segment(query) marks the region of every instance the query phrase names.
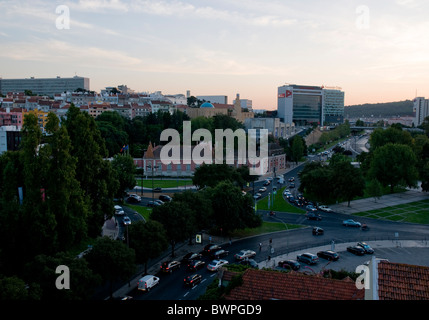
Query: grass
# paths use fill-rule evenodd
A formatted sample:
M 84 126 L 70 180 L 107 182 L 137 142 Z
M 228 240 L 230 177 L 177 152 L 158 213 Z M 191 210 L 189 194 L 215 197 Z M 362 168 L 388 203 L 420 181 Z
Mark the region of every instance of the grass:
M 286 224 L 278 222 L 268 222 L 264 221 L 260 227 L 254 228 L 247 228 L 239 230 L 235 230 L 235 231 L 231 233 L 231 237 L 238 238 L 253 236 L 260 234 L 268 233 L 287 230 L 299 228 L 301 228 L 304 226 L 300 225 L 290 224 Z
M 423 200 L 406 204 L 402 204 L 395 206 L 390 206 L 385 208 L 357 213 L 356 215 L 358 216 L 371 218 L 385 220 L 405 222 L 424 224 L 429 224 L 429 200 Z
M 286 187 L 282 187 L 284 188 L 279 189 L 276 194 L 274 200 L 274 206 L 270 206 L 270 208 L 268 208 L 268 196 L 258 201 L 257 202 L 257 209 L 260 210 L 270 210 L 282 212 L 286 212 L 304 214 L 306 211 L 296 207 L 288 203 L 283 197 L 283 192 Z
M 123 204 L 126 206 L 134 210 L 140 214 L 142 216 L 143 216 L 146 221 L 149 220 L 149 217 L 153 209 L 142 206 L 129 204 Z
M 174 179 L 170 180 L 154 179 L 153 182 L 153 186 L 154 188 L 158 187 L 163 188 L 176 188 L 182 186 L 192 186 L 192 180 L 188 179 L 178 179 L 174 180 Z M 142 186 L 146 188 L 152 188 L 152 179 L 148 178 L 148 179 L 135 178 L 138 186 Z

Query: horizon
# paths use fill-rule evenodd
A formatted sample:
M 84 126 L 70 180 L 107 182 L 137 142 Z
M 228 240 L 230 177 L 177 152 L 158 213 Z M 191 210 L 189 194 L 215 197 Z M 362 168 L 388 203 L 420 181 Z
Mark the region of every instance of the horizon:
M 160 91 L 164 94 L 185 94 L 188 89 L 193 96 L 212 95 L 226 95 L 230 104 L 238 92 L 242 99 L 252 100 L 253 109 L 277 110 L 277 88 L 287 83 L 321 86 L 338 86 L 345 92 L 345 106 L 413 100 L 417 96 L 429 97 L 429 58 L 425 54 L 429 46 L 427 39 L 429 25 L 425 13 L 429 8 L 429 3 L 421 0 L 382 0 L 366 5 L 354 0 L 345 3 L 337 1 L 326 2 L 286 3 L 276 0 L 199 1 L 137 0 L 83 0 L 53 1 L 8 0 L 0 2 L 0 77 L 6 79 L 35 77 L 44 78 L 83 76 L 90 78 L 90 90 L 99 92 L 106 87 L 124 85 L 137 92 L 151 92 Z

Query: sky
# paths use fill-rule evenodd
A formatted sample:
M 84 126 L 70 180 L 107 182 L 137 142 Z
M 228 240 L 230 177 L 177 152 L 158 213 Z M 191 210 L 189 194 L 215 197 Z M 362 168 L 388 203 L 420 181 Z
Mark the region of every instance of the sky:
M 429 98 L 429 0 L 373 0 L 366 3 L 361 0 L 302 1 L 282 0 L 80 0 L 68 1 L 19 0 L 0 0 L 0 78 L 20 78 L 71 77 L 76 75 L 90 78 L 90 90 L 99 91 L 108 86 L 126 85 L 137 92 L 149 92 L 160 91 L 164 94 L 185 94 L 188 89 L 192 95 L 228 95 L 228 103 L 232 103 L 237 93 L 244 99 L 252 100 L 254 109 L 277 110 L 277 88 L 285 84 L 319 85 L 341 87 L 345 94 L 345 105 L 386 102 L 413 99 L 416 95 Z

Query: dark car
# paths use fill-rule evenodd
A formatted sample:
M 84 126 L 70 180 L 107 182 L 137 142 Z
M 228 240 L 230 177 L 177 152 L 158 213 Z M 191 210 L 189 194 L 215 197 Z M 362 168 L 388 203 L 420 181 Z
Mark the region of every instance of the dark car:
M 127 199 L 128 202 L 131 203 L 140 203 L 141 201 L 141 197 L 139 195 L 135 194 L 130 194 Z
M 301 266 L 299 262 L 295 260 L 286 260 L 284 261 L 279 261 L 278 266 L 282 268 L 289 269 L 291 269 L 295 271 L 300 269 Z
M 192 272 L 202 268 L 205 266 L 205 262 L 200 260 L 190 260 L 187 266 L 187 270 Z
M 229 251 L 227 251 L 223 249 L 218 249 L 220 250 L 212 250 L 210 254 L 213 259 L 218 259 L 225 256 L 229 254 Z
M 161 187 L 157 187 L 152 190 L 155 192 L 162 192 L 162 188 Z
M 152 207 L 159 206 L 162 205 L 154 201 L 149 201 L 147 204 L 148 207 Z
M 198 260 L 203 256 L 199 253 L 189 252 L 191 253 L 188 253 L 183 257 L 181 262 L 183 263 L 187 263 L 191 261 L 192 260 Z
M 172 271 L 180 268 L 181 264 L 179 261 L 175 261 L 176 260 L 172 261 L 167 261 L 163 263 L 160 267 L 162 272 L 169 272 L 171 273 Z
M 362 247 L 358 246 L 349 246 L 348 248 L 347 246 L 347 251 L 353 253 L 353 254 L 361 256 L 365 254 L 365 250 Z
M 321 215 L 318 214 L 314 212 L 307 212 L 306 215 L 307 219 L 310 220 L 314 220 L 318 221 L 322 220 L 322 219 Z
M 357 246 L 359 246 L 363 248 L 365 252 L 365 253 L 369 254 L 373 254 L 374 252 L 374 251 L 367 243 L 363 242 L 359 242 L 358 244 L 357 242 Z
M 257 263 L 254 259 L 248 259 L 240 261 L 240 264 L 243 265 L 248 266 L 252 268 L 259 269 L 259 267 Z
M 332 261 L 335 261 L 339 259 L 339 254 L 333 251 L 329 250 L 325 251 L 319 251 L 317 254 L 318 257 L 321 258 Z
M 295 188 L 295 184 L 293 181 L 291 184 L 290 182 L 289 188 Z
M 160 200 L 164 202 L 168 202 L 172 201 L 172 198 L 170 196 L 166 195 L 160 195 L 159 197 L 159 201 Z
M 267 186 L 271 184 L 271 181 L 269 180 L 264 180 L 266 181 L 262 184 L 265 186 Z
M 324 234 L 324 230 L 322 228 L 318 227 L 313 227 L 312 234 L 315 235 L 322 235 Z
M 202 254 L 207 255 L 212 255 L 210 254 L 214 251 L 220 250 L 222 248 L 218 245 L 214 244 L 209 244 L 205 246 L 202 252 Z
M 202 281 L 202 276 L 199 274 L 194 274 L 189 276 L 188 275 L 185 279 L 184 277 L 184 284 L 185 286 L 189 286 L 193 287 Z

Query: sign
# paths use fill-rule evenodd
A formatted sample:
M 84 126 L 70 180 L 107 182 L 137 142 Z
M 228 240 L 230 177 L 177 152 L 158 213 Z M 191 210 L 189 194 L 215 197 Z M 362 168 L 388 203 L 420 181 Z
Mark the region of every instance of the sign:
M 288 90 L 286 90 L 285 98 L 286 97 L 287 98 L 291 96 L 292 95 L 292 91 Z
M 195 242 L 199 244 L 203 243 L 202 242 L 202 235 L 200 234 L 196 234 Z

